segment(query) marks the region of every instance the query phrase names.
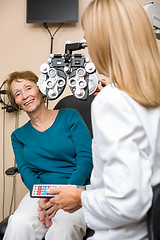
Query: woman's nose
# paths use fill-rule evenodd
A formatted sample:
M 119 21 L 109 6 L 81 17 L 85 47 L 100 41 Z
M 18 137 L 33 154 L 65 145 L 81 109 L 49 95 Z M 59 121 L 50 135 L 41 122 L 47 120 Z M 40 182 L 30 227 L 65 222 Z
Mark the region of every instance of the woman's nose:
M 23 91 L 22 94 L 23 99 L 25 99 L 29 96 L 28 95 L 27 91 Z

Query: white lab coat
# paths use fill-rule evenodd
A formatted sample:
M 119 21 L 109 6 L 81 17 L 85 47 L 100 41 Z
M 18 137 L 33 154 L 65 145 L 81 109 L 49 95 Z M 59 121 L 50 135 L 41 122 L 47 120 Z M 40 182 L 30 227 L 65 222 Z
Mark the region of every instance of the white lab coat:
M 93 141 L 92 145 L 93 155 L 93 162 L 94 166 L 91 178 L 91 190 L 82 193 L 82 202 L 86 224 L 96 231 L 92 239 L 99 240 L 136 240 L 147 239 L 146 214 L 151 205 L 153 193 L 151 188 L 160 182 L 160 107 L 155 109 L 148 109 L 140 105 L 127 94 L 119 89 L 109 85 L 104 88 L 93 101 L 92 106 Z

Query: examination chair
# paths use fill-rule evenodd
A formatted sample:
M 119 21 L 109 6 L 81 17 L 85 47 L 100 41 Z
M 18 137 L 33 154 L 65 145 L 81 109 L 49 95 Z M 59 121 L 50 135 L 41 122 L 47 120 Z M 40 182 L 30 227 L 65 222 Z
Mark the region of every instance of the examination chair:
M 76 98 L 72 95 L 70 95 L 63 98 L 58 102 L 54 108 L 54 109 L 67 108 L 72 108 L 78 110 L 81 115 L 83 118 L 90 132 L 91 136 L 94 136 L 92 135 L 91 116 L 91 102 L 93 101 L 94 97 L 93 95 L 90 95 L 87 100 L 85 100 L 83 101 Z M 6 229 L 9 217 L 8 215 L 1 223 L 0 221 L 0 240 L 2 240 Z M 12 168 L 7 169 L 5 173 L 9 176 L 15 176 L 17 173 L 18 175 L 18 169 L 15 167 L 10 167 Z M 86 239 L 94 234 L 94 231 L 88 228 L 87 227 L 87 232 L 83 239 L 83 240 L 87 240 Z

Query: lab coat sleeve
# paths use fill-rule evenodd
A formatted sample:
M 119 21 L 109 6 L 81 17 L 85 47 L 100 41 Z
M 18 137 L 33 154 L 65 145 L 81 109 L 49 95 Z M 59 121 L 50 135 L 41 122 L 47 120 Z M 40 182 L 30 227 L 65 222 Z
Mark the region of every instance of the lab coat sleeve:
M 152 196 L 152 189 L 150 184 L 151 170 L 150 162 L 147 155 L 148 143 L 144 129 L 131 103 L 130 98 L 128 95 L 119 90 L 115 90 L 110 87 L 106 87 L 96 98 L 92 105 L 92 114 L 93 132 L 94 136 L 92 148 L 93 148 L 93 163 L 94 167 L 91 179 L 91 183 L 92 189 L 88 191 L 83 192 L 81 196 L 85 219 L 88 226 L 93 229 L 108 229 L 117 228 L 139 220 L 144 217 L 151 204 Z

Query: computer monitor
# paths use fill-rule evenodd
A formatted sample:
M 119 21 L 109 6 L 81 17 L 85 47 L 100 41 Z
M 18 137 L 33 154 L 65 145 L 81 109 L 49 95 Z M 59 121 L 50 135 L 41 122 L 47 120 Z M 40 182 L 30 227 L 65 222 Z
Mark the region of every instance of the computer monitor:
M 62 23 L 60 22 L 69 23 L 78 22 L 78 14 L 79 4 L 79 0 L 27 0 L 27 6 L 26 11 L 27 9 L 26 18 L 26 22 L 29 23 Z

